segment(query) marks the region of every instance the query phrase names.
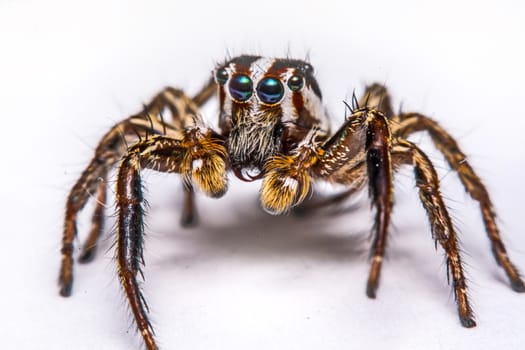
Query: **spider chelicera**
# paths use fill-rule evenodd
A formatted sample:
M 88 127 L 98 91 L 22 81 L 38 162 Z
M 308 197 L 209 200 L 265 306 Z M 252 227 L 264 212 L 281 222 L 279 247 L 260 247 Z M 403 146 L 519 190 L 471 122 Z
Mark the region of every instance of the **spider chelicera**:
M 262 180 L 259 199 L 263 208 L 273 214 L 281 214 L 302 203 L 310 191 L 312 182 L 320 180 L 345 186 L 348 190 L 320 204 L 333 204 L 368 186 L 371 201 L 376 210 L 371 251 L 371 265 L 366 291 L 368 297 L 375 298 L 386 245 L 393 202 L 393 178 L 395 170 L 404 164 L 413 168 L 420 199 L 429 219 L 433 238 L 441 245 L 446 254 L 446 264 L 457 304 L 460 321 L 465 328 L 476 326 L 469 302 L 456 233 L 440 191 L 439 181 L 432 163 L 421 149 L 406 139 L 413 132 L 426 131 L 472 198 L 478 202 L 495 259 L 508 276 L 512 288 L 518 292 L 525 292 L 525 285 L 517 269 L 509 259 L 497 226 L 495 212 L 487 191 L 453 138 L 435 121 L 419 113 L 394 113 L 386 89 L 378 84 L 369 85 L 359 102 L 355 101 L 351 113 L 335 133 L 330 133 L 330 120 L 322 103 L 322 96 L 311 65 L 305 61 L 293 59 L 280 59 L 243 55 L 229 60 L 215 69 L 213 76 L 199 93 L 192 98 L 179 89 L 165 88 L 141 112 L 118 123 L 102 138 L 90 163 L 72 189 L 67 200 L 59 281 L 61 295 L 68 296 L 72 293 L 74 240 L 77 233 L 76 224 L 77 216 L 92 195 L 97 199 L 91 229 L 79 258 L 82 263 L 94 258 L 97 242 L 102 232 L 108 172 L 118 165 L 116 192 L 117 222 L 116 258 L 119 278 L 140 332 L 148 349 L 158 349 L 147 314 L 147 307 L 137 282 L 143 260 L 144 212 L 141 173 L 145 169 L 179 174 L 185 182 L 182 221 L 183 226 L 194 223 L 196 216 L 193 187 L 211 197 L 220 197 L 226 192 L 229 172 L 246 181 Z M 199 110 L 216 92 L 219 103 L 219 131 L 213 130 L 201 117 Z M 305 209 L 320 206 L 305 201 Z

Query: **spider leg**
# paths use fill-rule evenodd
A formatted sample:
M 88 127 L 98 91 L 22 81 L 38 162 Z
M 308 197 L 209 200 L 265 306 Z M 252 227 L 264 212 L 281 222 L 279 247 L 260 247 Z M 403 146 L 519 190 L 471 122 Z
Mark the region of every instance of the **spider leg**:
M 386 248 L 388 229 L 393 203 L 393 183 L 391 153 L 391 139 L 389 123 L 385 115 L 377 110 L 366 107 L 355 111 L 335 135 L 322 146 L 323 151 L 319 160 L 313 168 L 313 176 L 323 178 L 328 181 L 351 186 L 357 189 L 362 188 L 365 182 L 364 172 L 360 168 L 366 168 L 369 182 L 369 192 L 373 205 L 376 209 L 375 223 L 373 231 L 373 241 L 371 249 L 371 266 L 366 291 L 367 295 L 371 298 L 375 298 L 378 286 L 381 268 Z
M 497 262 L 504 270 L 510 281 L 512 288 L 518 292 L 525 292 L 525 285 L 517 268 L 511 261 L 502 240 L 496 221 L 496 214 L 488 192 L 480 179 L 474 171 L 467 160 L 467 156 L 461 151 L 456 141 L 435 121 L 423 115 L 415 113 L 401 114 L 394 118 L 399 122 L 395 123 L 394 134 L 399 137 L 404 138 L 415 132 L 422 131 L 427 131 L 431 138 L 437 149 L 441 151 L 449 165 L 452 169 L 456 171 L 464 187 L 471 197 L 479 203 L 480 208 L 483 220 L 491 245 L 493 254 Z
M 182 227 L 189 227 L 193 226 L 197 223 L 198 219 L 197 210 L 196 211 L 194 190 L 191 184 L 183 183 L 183 194 L 184 192 L 183 204 L 180 223 Z
M 197 94 L 196 94 L 192 97 L 192 101 L 199 107 L 200 107 L 210 100 L 211 97 L 215 95 L 217 91 L 217 87 L 215 82 L 213 78 L 210 78 L 206 83 Z
M 121 161 L 117 177 L 117 236 L 116 253 L 119 277 L 139 330 L 149 350 L 158 349 L 153 337 L 154 333 L 147 316 L 147 306 L 144 298 L 141 293 L 137 279 L 137 274 L 143 275 L 140 269 L 143 262 L 144 212 L 143 205 L 144 201 L 140 173 L 142 169 L 150 169 L 163 172 L 180 174 L 189 181 L 193 181 L 204 192 L 213 197 L 221 196 L 226 190 L 226 165 L 225 161 L 226 153 L 221 140 L 213 139 L 209 134 L 199 135 L 190 133 L 183 140 L 179 140 L 161 136 L 156 136 L 144 141 L 140 141 L 131 147 Z
M 388 230 L 393 203 L 393 185 L 390 143 L 391 142 L 390 133 L 387 120 L 383 115 L 377 114 L 372 114 L 368 121 L 367 130 L 366 149 L 367 157 L 366 162 L 369 181 L 369 190 L 373 205 L 376 207 L 375 229 L 371 252 L 372 261 L 366 290 L 367 294 L 370 298 L 375 298 L 378 286 L 381 267 L 385 252 Z
M 82 251 L 78 259 L 82 263 L 86 263 L 92 261 L 95 256 L 96 249 L 98 241 L 102 233 L 104 222 L 104 211 L 106 203 L 107 197 L 106 181 L 106 177 L 99 179 L 99 184 L 97 189 L 96 204 L 95 210 L 92 216 L 92 223 L 90 232 L 83 246 Z
M 214 79 L 210 79 L 193 98 L 189 99 L 182 90 L 172 88 L 168 87 L 152 101 L 147 109 L 162 118 L 162 111 L 165 106 L 169 108 L 172 118 L 172 122 L 176 128 L 183 129 L 193 122 L 193 118 L 198 115 L 198 108 L 205 104 L 216 93 L 217 89 Z M 183 227 L 188 227 L 193 226 L 197 223 L 198 217 L 195 202 L 195 195 L 193 190 L 189 184 L 183 184 L 183 205 L 180 222 Z
M 390 95 L 389 97 L 388 91 L 384 85 L 376 83 L 374 83 L 365 87 L 365 92 L 362 97 L 359 101 L 359 107 L 364 107 L 377 110 L 381 112 L 389 119 L 394 115 Z
M 80 257 L 80 262 L 87 262 L 93 259 L 97 242 L 101 235 L 104 218 L 103 212 L 106 198 L 105 185 L 108 172 L 126 151 L 127 145 L 153 134 L 180 135 L 182 130 L 194 124 L 196 120 L 202 122 L 198 114 L 198 104 L 188 97 L 180 90 L 168 87 L 152 99 L 142 112 L 116 124 L 101 140 L 98 145 L 93 159 L 70 191 L 67 202 L 61 252 L 62 258 L 59 276 L 60 294 L 68 297 L 71 293 L 73 278 L 73 264 L 74 240 L 77 234 L 77 220 L 78 214 L 84 207 L 91 195 L 97 194 L 97 202 L 92 221 L 92 227 Z M 214 86 L 209 82 L 195 97 L 198 103 L 203 105 L 210 97 Z M 189 225 L 196 216 L 194 206 L 185 206 L 182 222 Z M 171 112 L 173 124 L 168 124 L 164 122 L 162 115 L 164 108 L 168 108 Z M 184 203 L 193 203 L 193 192 L 189 190 L 184 190 Z
M 402 164 L 409 164 L 414 167 L 416 182 L 419 192 L 420 199 L 428 215 L 433 237 L 444 249 L 447 257 L 446 261 L 447 267 L 447 271 L 452 279 L 452 286 L 457 304 L 460 320 L 463 326 L 468 328 L 476 326 L 472 310 L 468 301 L 466 281 L 462 266 L 457 237 L 452 222 L 448 213 L 439 188 L 439 179 L 435 170 L 431 162 L 425 154 L 415 145 L 406 141 L 398 140 L 398 144 L 395 145 L 393 150 L 394 158 L 394 162 Z
M 69 296 L 71 292 L 73 280 L 73 257 L 74 247 L 73 243 L 77 233 L 77 219 L 78 213 L 82 210 L 92 194 L 98 193 L 98 199 L 106 195 L 101 193 L 105 190 L 105 184 L 99 179 L 105 179 L 109 170 L 116 163 L 120 156 L 125 150 L 125 143 L 122 134 L 126 135 L 126 130 L 136 130 L 132 120 L 128 119 L 113 127 L 103 138 L 96 150 L 95 156 L 70 191 L 67 201 L 61 253 L 62 257 L 59 279 L 60 293 L 63 296 Z M 82 255 L 82 260 L 87 261 L 91 259 L 103 224 L 103 217 L 104 201 L 97 203 L 93 218 L 94 224 L 85 246 L 88 247 Z M 136 128 L 141 129 L 139 124 Z

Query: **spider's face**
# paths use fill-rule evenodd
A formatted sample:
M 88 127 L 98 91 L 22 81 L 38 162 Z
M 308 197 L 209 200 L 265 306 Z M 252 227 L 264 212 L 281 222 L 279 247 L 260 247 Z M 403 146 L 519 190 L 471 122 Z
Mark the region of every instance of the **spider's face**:
M 255 168 L 261 169 L 266 159 L 285 149 L 289 149 L 299 142 L 311 128 L 318 127 L 328 132 L 329 126 L 328 119 L 321 102 L 321 92 L 313 74 L 313 67 L 305 61 L 293 59 L 279 59 L 254 56 L 239 56 L 218 67 L 213 74 L 219 87 L 220 115 L 220 128 L 227 137 L 231 163 L 234 169 Z

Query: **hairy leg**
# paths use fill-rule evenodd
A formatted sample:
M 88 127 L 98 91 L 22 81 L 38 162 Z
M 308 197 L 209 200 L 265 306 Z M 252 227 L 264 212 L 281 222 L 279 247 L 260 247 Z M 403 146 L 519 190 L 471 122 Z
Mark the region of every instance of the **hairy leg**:
M 83 209 L 90 197 L 96 195 L 98 199 L 92 221 L 92 227 L 80 257 L 81 261 L 86 262 L 93 259 L 96 245 L 101 234 L 104 219 L 105 193 L 105 180 L 109 171 L 126 151 L 127 147 L 138 140 L 153 135 L 170 135 L 174 137 L 180 137 L 183 129 L 196 123 L 202 123 L 198 111 L 197 105 L 179 89 L 167 88 L 152 99 L 142 112 L 127 119 L 115 125 L 101 140 L 98 145 L 93 159 L 70 191 L 66 205 L 66 210 L 61 252 L 62 258 L 59 278 L 60 294 L 67 297 L 71 294 L 73 279 L 73 264 L 74 240 L 77 234 L 77 221 L 78 213 Z M 195 97 L 201 104 L 207 101 L 211 95 L 212 86 L 208 84 Z M 163 119 L 163 111 L 167 107 L 170 111 L 174 125 L 165 123 Z M 185 202 L 193 201 L 193 193 L 185 190 Z M 194 207 L 189 208 L 190 213 L 182 213 L 189 217 L 196 217 L 195 213 L 191 213 Z
M 386 248 L 388 230 L 393 203 L 393 185 L 391 155 L 391 137 L 389 123 L 385 115 L 377 110 L 366 107 L 354 112 L 333 137 L 322 146 L 322 151 L 317 163 L 313 166 L 313 176 L 360 189 L 364 180 L 362 174 L 355 170 L 361 167 L 366 167 L 368 175 L 370 197 L 376 210 L 375 223 L 373 231 L 373 241 L 371 251 L 371 267 L 366 292 L 369 297 L 375 298 L 379 282 L 380 272 Z
M 117 180 L 117 236 L 116 253 L 119 277 L 138 328 L 149 350 L 159 349 L 154 340 L 154 333 L 147 316 L 148 307 L 141 293 L 137 279 L 137 275 L 143 276 L 140 269 L 144 261 L 143 254 L 144 225 L 143 221 L 144 211 L 143 206 L 144 200 L 140 173 L 142 169 L 151 169 L 162 172 L 171 173 L 178 173 L 190 180 L 208 195 L 215 197 L 221 196 L 226 190 L 226 165 L 225 161 L 226 153 L 221 140 L 212 139 L 210 134 L 188 133 L 182 141 L 161 136 L 153 137 L 147 140 L 140 141 L 131 147 L 123 158 L 118 171 Z M 192 168 L 195 163 L 199 163 L 199 168 Z
M 106 178 L 100 178 L 97 190 L 95 209 L 92 218 L 92 223 L 90 232 L 83 246 L 82 251 L 78 259 L 82 263 L 86 263 L 92 261 L 95 255 L 98 241 L 102 233 L 105 215 L 104 211 L 106 204 L 107 197 Z
M 391 138 L 388 123 L 382 115 L 377 115 L 370 119 L 367 129 L 367 140 L 366 144 L 367 162 L 367 168 L 369 183 L 369 190 L 373 205 L 376 207 L 376 213 L 373 242 L 371 253 L 371 267 L 366 291 L 369 298 L 375 298 L 378 286 L 381 266 L 384 257 L 389 225 L 393 202 L 393 187 L 392 170 L 390 148 Z
M 377 83 L 366 86 L 365 92 L 362 97 L 359 101 L 359 107 L 364 107 L 377 110 L 383 113 L 388 119 L 392 118 L 394 114 L 391 102 L 391 99 L 385 86 Z
M 101 183 L 99 179 L 105 179 L 108 172 L 118 160 L 125 149 L 122 133 L 132 121 L 128 119 L 118 124 L 114 127 L 104 136 L 95 153 L 95 156 L 71 190 L 67 200 L 61 253 L 62 257 L 59 279 L 60 293 L 63 296 L 69 296 L 71 292 L 73 280 L 73 257 L 74 247 L 73 243 L 77 233 L 77 218 L 78 214 L 83 208 L 92 195 L 98 192 L 98 198 L 102 196 L 101 192 L 105 190 L 105 184 Z M 97 203 L 93 219 L 94 225 L 88 239 L 88 244 L 91 250 L 85 254 L 83 260 L 86 261 L 90 259 L 99 236 L 102 227 L 103 215 L 104 203 Z
M 438 176 L 431 162 L 425 154 L 415 145 L 405 141 L 400 140 L 393 150 L 395 162 L 410 164 L 414 167 L 415 176 L 421 202 L 427 213 L 432 231 L 432 236 L 445 249 L 446 257 L 447 271 L 452 279 L 452 285 L 458 308 L 459 317 L 463 326 L 468 328 L 476 326 L 472 310 L 468 301 L 466 281 L 463 270 L 457 236 L 451 220 L 440 192 Z
M 503 268 L 511 283 L 511 287 L 518 292 L 525 292 L 525 285 L 518 270 L 511 261 L 502 240 L 496 221 L 496 214 L 491 200 L 486 188 L 467 160 L 467 156 L 461 151 L 456 141 L 435 121 L 427 117 L 417 113 L 412 113 L 408 114 L 401 114 L 395 117 L 396 122 L 395 125 L 394 134 L 404 139 L 414 132 L 423 131 L 428 132 L 437 149 L 441 151 L 451 168 L 456 171 L 464 187 L 471 197 L 479 203 L 480 208 L 485 228 L 491 243 L 493 254 L 498 264 Z

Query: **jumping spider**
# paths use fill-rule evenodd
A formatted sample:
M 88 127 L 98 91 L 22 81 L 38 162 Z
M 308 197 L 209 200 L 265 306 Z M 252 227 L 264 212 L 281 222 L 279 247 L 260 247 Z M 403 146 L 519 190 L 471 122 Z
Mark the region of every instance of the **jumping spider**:
M 116 191 L 117 225 L 116 258 L 119 278 L 140 332 L 148 349 L 157 349 L 152 328 L 147 316 L 147 307 L 137 282 L 143 260 L 144 212 L 141 173 L 144 169 L 180 174 L 185 183 L 182 224 L 192 224 L 196 216 L 193 187 L 212 197 L 220 197 L 226 192 L 229 170 L 242 180 L 251 181 L 262 179 L 260 198 L 262 208 L 273 214 L 281 214 L 302 203 L 309 192 L 312 181 L 321 180 L 346 186 L 346 191 L 321 204 L 334 203 L 367 186 L 372 203 L 376 210 L 371 253 L 371 265 L 366 291 L 369 298 L 375 298 L 384 254 L 393 202 L 393 174 L 403 164 L 413 167 L 420 199 L 429 219 L 433 238 L 443 247 L 461 322 L 464 327 L 476 326 L 469 302 L 456 233 L 440 192 L 439 181 L 432 163 L 420 148 L 406 139 L 411 133 L 426 131 L 451 168 L 456 171 L 465 189 L 480 206 L 481 213 L 496 261 L 505 271 L 515 292 L 525 292 L 525 285 L 517 269 L 509 259 L 496 224 L 496 215 L 487 191 L 453 138 L 433 120 L 418 113 L 394 113 L 386 89 L 378 83 L 367 87 L 365 94 L 335 133 L 330 133 L 330 120 L 322 104 L 322 96 L 311 65 L 305 61 L 293 59 L 278 59 L 244 55 L 229 60 L 215 69 L 213 76 L 199 93 L 192 98 L 179 89 L 165 88 L 141 112 L 118 123 L 103 137 L 96 149 L 94 158 L 73 187 L 67 200 L 59 281 L 61 296 L 70 296 L 72 289 L 74 240 L 77 234 L 76 223 L 78 213 L 92 196 L 96 197 L 96 207 L 91 230 L 79 258 L 82 263 L 94 258 L 96 245 L 102 231 L 108 172 L 118 164 Z M 198 110 L 217 92 L 220 107 L 218 131 L 213 130 L 202 118 Z M 320 206 L 306 202 L 306 208 Z M 170 121 L 163 120 L 166 114 L 172 115 Z

